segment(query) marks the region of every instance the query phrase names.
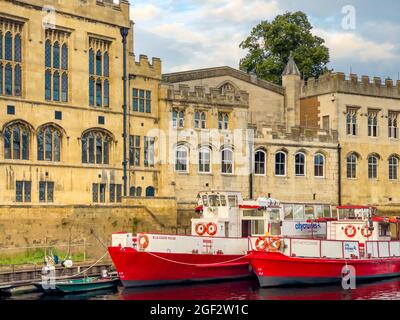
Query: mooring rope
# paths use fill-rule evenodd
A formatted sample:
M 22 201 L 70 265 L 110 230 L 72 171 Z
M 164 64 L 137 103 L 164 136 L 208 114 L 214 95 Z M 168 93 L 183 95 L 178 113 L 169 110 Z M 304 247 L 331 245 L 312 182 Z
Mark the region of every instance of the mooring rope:
M 245 255 L 238 258 L 233 259 L 221 262 L 215 263 L 210 263 L 212 264 L 207 263 L 203 264 L 187 263 L 173 260 L 165 258 L 149 252 L 144 251 L 144 253 L 146 253 L 150 255 L 159 259 L 167 261 L 173 263 L 181 265 L 196 266 L 211 266 L 227 264 L 228 263 L 238 261 L 245 258 L 251 254 L 249 254 Z
M 89 266 L 89 267 L 82 271 L 73 275 L 67 276 L 55 277 L 56 280 L 61 279 L 66 279 L 70 278 L 75 277 L 86 272 L 90 269 L 94 267 L 96 265 L 102 260 L 104 259 L 104 257 L 108 254 L 107 250 L 104 255 L 100 258 L 93 264 Z

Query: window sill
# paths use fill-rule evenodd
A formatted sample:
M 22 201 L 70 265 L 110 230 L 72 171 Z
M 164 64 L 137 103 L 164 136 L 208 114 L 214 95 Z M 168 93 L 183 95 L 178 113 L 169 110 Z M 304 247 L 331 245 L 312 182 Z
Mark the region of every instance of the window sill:
M 254 172 L 254 176 L 257 177 L 265 177 L 268 175 L 264 174 L 255 174 Z
M 213 176 L 213 173 L 211 172 L 196 172 L 200 175 L 207 176 Z
M 175 171 L 176 174 L 187 175 L 189 175 L 189 172 L 183 171 Z
M 221 176 L 232 177 L 236 175 L 233 173 L 221 173 Z

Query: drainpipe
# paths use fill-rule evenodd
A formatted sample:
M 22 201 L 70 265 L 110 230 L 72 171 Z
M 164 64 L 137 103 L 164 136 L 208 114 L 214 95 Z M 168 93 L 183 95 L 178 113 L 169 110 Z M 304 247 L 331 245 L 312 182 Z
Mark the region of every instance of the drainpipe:
M 122 37 L 123 51 L 123 182 L 124 196 L 127 197 L 127 138 L 127 87 L 126 89 L 127 83 L 127 54 L 126 56 L 127 45 L 126 47 L 129 29 L 121 26 L 120 31 Z
M 340 144 L 339 143 L 337 148 L 338 156 L 338 205 L 341 206 L 342 204 L 342 185 L 341 181 L 342 177 L 341 170 L 341 158 L 342 148 Z
M 249 176 L 249 199 L 252 200 L 253 198 L 253 148 L 254 138 L 253 140 L 254 134 L 252 136 L 253 131 L 252 130 L 248 130 L 249 152 L 249 164 L 250 169 Z

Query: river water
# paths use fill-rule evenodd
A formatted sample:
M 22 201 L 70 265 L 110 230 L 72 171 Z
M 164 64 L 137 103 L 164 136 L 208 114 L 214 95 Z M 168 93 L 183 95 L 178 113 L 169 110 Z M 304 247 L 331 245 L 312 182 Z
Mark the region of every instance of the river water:
M 52 300 L 56 299 L 71 300 L 372 300 L 400 300 L 400 278 L 394 278 L 394 279 L 358 284 L 356 289 L 352 290 L 343 290 L 340 285 L 334 285 L 314 287 L 280 288 L 259 288 L 258 284 L 256 279 L 245 280 L 217 283 L 208 283 L 189 285 L 139 288 L 130 289 L 119 287 L 118 290 L 104 291 L 100 291 L 88 293 L 59 296 L 50 296 L 39 293 L 35 293 L 13 296 L 7 299 L 30 300 Z

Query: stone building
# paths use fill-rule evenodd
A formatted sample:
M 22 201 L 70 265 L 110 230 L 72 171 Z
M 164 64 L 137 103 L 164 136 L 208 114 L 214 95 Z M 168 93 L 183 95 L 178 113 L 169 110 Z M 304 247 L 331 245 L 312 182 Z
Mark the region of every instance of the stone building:
M 386 79 L 383 84 L 381 79 L 376 77 L 371 80 L 367 75 L 360 78 L 352 73 L 347 79 L 344 73 L 326 74 L 317 80 L 311 79 L 302 84 L 301 103 L 302 125 L 324 129 L 329 132 L 333 130 L 338 133 L 338 141 L 342 147 L 341 166 L 342 203 L 347 204 L 351 203 L 370 204 L 377 205 L 381 211 L 396 214 L 400 204 L 399 176 L 398 169 L 400 157 L 399 140 L 399 127 L 398 116 L 400 112 L 400 80 L 395 85 L 391 79 Z
M 279 87 L 258 78 L 228 67 L 223 67 L 181 72 L 163 75 L 164 86 L 170 87 L 167 103 L 170 114 L 162 118 L 161 122 L 172 121 L 173 125 L 169 132 L 175 133 L 171 139 L 170 149 L 177 148 L 184 151 L 188 165 L 184 170 L 175 170 L 173 178 L 178 206 L 178 217 L 191 212 L 195 201 L 193 195 L 200 189 L 227 189 L 240 190 L 245 197 L 252 198 L 267 196 L 290 202 L 304 202 L 324 204 L 336 204 L 338 200 L 338 160 L 337 133 L 333 130 L 329 131 L 315 127 L 310 129 L 300 124 L 300 105 L 301 83 L 300 74 L 292 57 L 283 73 L 283 86 Z M 224 167 L 225 150 L 232 151 L 233 169 L 227 173 Z M 202 164 L 202 158 L 212 159 L 212 166 L 205 171 Z M 223 120 L 225 116 L 228 120 L 226 127 Z M 210 136 L 216 143 L 209 144 Z M 207 121 L 202 122 L 202 114 Z M 182 126 L 178 124 L 182 117 Z M 198 140 L 201 135 L 203 141 Z
M 46 244 L 69 238 L 71 231 L 74 238 L 91 238 L 91 230 L 108 242 L 111 232 L 134 225 L 144 228 L 161 230 L 176 226 L 176 200 L 167 187 L 160 189 L 160 168 L 154 161 L 153 147 L 155 138 L 145 136 L 159 122 L 158 91 L 161 75 L 161 60 L 154 58 L 150 64 L 146 56 L 140 56 L 137 62 L 133 52 L 133 24 L 129 18 L 129 1 L 121 0 L 117 5 L 111 0 L 79 0 L 63 1 L 41 0 L 1 0 L 0 5 L 0 220 L 0 247 Z M 136 197 L 124 197 L 124 65 L 126 65 L 126 147 L 128 156 L 126 173 L 127 191 Z M 135 160 L 135 147 L 140 148 L 139 158 Z
M 294 60 L 290 59 L 283 75 L 283 85 L 279 86 L 229 67 L 222 67 L 163 74 L 160 58 L 135 57 L 133 41 L 133 23 L 129 18 L 129 2 L 121 0 L 117 4 L 110 0 L 0 0 L 0 247 L 47 244 L 68 239 L 72 231 L 76 238 L 92 239 L 93 231 L 107 241 L 111 232 L 129 227 L 158 231 L 185 232 L 192 214 L 198 191 L 206 189 L 240 190 L 245 198 L 268 196 L 284 201 L 326 204 L 349 203 L 375 203 L 394 209 L 399 201 L 397 194 L 398 138 L 397 115 L 399 111 L 399 83 L 396 88 L 390 80 L 383 87 L 376 78 L 373 85 L 365 77 L 360 83 L 354 76 L 347 81 L 342 74 L 333 74 L 303 83 Z M 339 178 L 339 160 L 343 169 Z

